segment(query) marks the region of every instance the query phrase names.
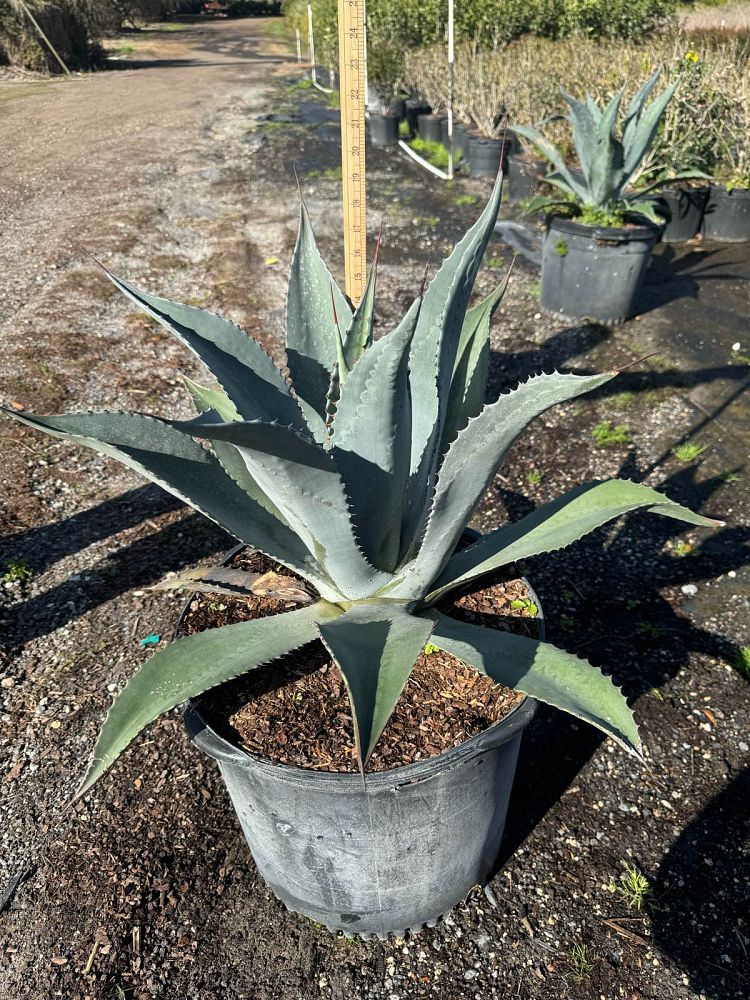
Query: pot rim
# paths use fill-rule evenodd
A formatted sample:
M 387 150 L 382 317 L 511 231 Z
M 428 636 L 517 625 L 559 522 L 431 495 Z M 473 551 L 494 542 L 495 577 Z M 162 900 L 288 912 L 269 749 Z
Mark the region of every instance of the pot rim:
M 348 792 L 355 786 L 362 787 L 363 777 L 359 772 L 327 772 L 275 762 L 252 753 L 221 735 L 209 724 L 201 710 L 202 694 L 184 703 L 183 720 L 192 741 L 205 753 L 216 760 L 265 771 L 270 776 L 293 783 L 304 785 L 321 782 L 331 785 L 337 783 L 342 792 Z M 367 785 L 373 787 L 406 784 L 423 780 L 445 770 L 450 769 L 509 741 L 522 731 L 535 716 L 538 706 L 537 700 L 525 694 L 523 700 L 508 714 L 488 728 L 454 747 L 426 759 L 383 771 L 366 772 Z M 539 637 L 544 639 L 544 618 L 541 604 L 535 592 L 524 576 L 520 577 L 538 609 Z M 231 548 L 221 564 L 226 565 L 238 551 L 250 547 L 242 543 Z M 192 599 L 191 595 L 186 601 L 175 628 L 175 633 L 184 619 Z
M 655 241 L 661 228 L 652 224 L 634 225 L 630 227 L 605 227 L 580 223 L 560 215 L 552 214 L 547 217 L 547 231 L 554 229 L 572 235 L 578 235 L 606 242 L 640 242 L 646 240 Z
M 717 195 L 728 197 L 740 196 L 742 198 L 750 198 L 750 188 L 739 187 L 735 186 L 730 190 L 723 183 L 711 183 L 710 188 L 710 196 L 713 197 Z

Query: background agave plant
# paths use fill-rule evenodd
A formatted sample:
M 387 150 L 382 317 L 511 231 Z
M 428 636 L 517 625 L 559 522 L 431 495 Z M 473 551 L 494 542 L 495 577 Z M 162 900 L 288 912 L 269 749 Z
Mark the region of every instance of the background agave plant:
M 544 179 L 562 191 L 561 195 L 533 199 L 527 211 L 562 210 L 593 224 L 608 225 L 620 223 L 624 214 L 637 213 L 656 223 L 663 221 L 656 211 L 658 203 L 643 196 L 662 180 L 641 189 L 634 202 L 635 192 L 628 194 L 625 190 L 638 171 L 654 140 L 661 118 L 679 83 L 677 79 L 647 105 L 662 70 L 660 66 L 632 98 L 623 118 L 620 138 L 615 134 L 624 88 L 617 92 L 603 110 L 589 93 L 582 102 L 562 90 L 562 95 L 569 108 L 569 114 L 563 117 L 571 126 L 573 142 L 581 171 L 570 170 L 560 151 L 537 129 L 531 126 L 514 125 L 512 130 L 529 141 L 556 169 Z M 673 174 L 671 180 L 705 176 L 693 169 Z
M 187 383 L 199 415 L 187 422 L 134 413 L 74 413 L 58 417 L 8 411 L 12 417 L 54 436 L 76 441 L 132 467 L 307 581 L 317 593 L 313 601 L 298 587 L 299 606 L 280 617 L 243 622 L 178 640 L 146 661 L 117 697 L 102 727 L 81 794 L 93 785 L 142 728 L 181 702 L 318 638 L 323 641 L 342 671 L 352 704 L 359 761 L 363 769 L 427 640 L 495 679 L 594 724 L 635 754 L 640 742 L 631 711 L 611 680 L 585 661 L 542 641 L 451 620 L 433 607 L 444 593 L 521 559 L 565 546 L 612 518 L 638 507 L 704 527 L 715 524 L 642 485 L 626 481 L 589 482 L 456 552 L 463 530 L 514 438 L 541 411 L 608 382 L 615 372 L 584 376 L 557 373 L 537 375 L 485 406 L 489 325 L 504 288 L 467 310 L 472 288 L 497 215 L 501 191 L 499 178 L 487 207 L 392 332 L 373 343 L 374 266 L 361 305 L 353 311 L 320 257 L 304 206 L 291 271 L 286 314 L 287 379 L 260 345 L 231 323 L 205 311 L 150 295 L 111 275 L 119 290 L 191 349 L 214 374 L 220 389 Z M 214 589 L 223 583 L 213 572 Z

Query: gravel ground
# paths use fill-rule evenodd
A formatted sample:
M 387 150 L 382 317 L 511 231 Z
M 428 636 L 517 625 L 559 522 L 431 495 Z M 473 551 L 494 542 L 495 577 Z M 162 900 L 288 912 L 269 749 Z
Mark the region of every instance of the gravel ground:
M 731 665 L 748 637 L 747 496 L 741 470 L 747 459 L 748 248 L 696 246 L 660 252 L 652 270 L 642 317 L 616 328 L 560 325 L 538 311 L 538 274 L 519 262 L 493 330 L 492 394 L 534 370 L 617 368 L 658 350 L 595 396 L 545 413 L 518 441 L 476 517 L 478 528 L 516 517 L 582 479 L 620 474 L 659 486 L 672 497 L 728 520 L 721 532 L 680 531 L 673 522 L 643 515 L 603 528 L 577 547 L 523 566 L 545 607 L 551 639 L 610 669 L 632 699 L 648 752 L 643 770 L 597 733 L 553 711 L 541 711 L 524 738 L 501 860 L 488 893 L 476 892 L 435 928 L 410 939 L 374 943 L 337 937 L 282 909 L 255 872 L 216 771 L 189 746 L 176 713 L 154 724 L 84 801 L 68 806 L 111 696 L 147 655 L 140 638 L 170 635 L 181 601 L 146 589 L 164 574 L 229 548 L 227 536 L 113 463 L 5 422 L 0 427 L 2 466 L 0 570 L 25 561 L 31 578 L 2 585 L 1 884 L 13 888 L 0 915 L 0 998 L 252 1000 L 373 997 L 678 1000 L 697 997 L 736 1000 L 750 995 L 748 897 L 750 685 Z M 239 321 L 279 355 L 287 267 L 296 231 L 295 163 L 324 250 L 336 265 L 340 224 L 336 115 L 317 97 L 290 85 L 296 67 L 283 61 L 274 23 L 243 21 L 197 27 L 140 65 L 9 98 L 1 125 L 4 211 L 0 394 L 39 411 L 106 406 L 173 414 L 189 412 L 177 373 L 196 374 L 191 358 L 112 294 L 86 260 L 82 246 L 140 285 L 214 308 Z M 415 294 L 426 261 L 436 262 L 472 219 L 488 189 L 476 180 L 443 185 L 394 153 L 369 157 L 370 226 L 384 219 L 380 322 L 385 329 Z M 616 887 L 628 866 L 646 877 L 650 890 L 639 911 Z M 627 444 L 595 448 L 591 428 L 604 421 L 626 428 Z M 511 259 L 500 243 L 490 252 L 479 290 L 488 291 Z M 706 447 L 697 461 L 681 464 L 670 449 L 686 439 Z

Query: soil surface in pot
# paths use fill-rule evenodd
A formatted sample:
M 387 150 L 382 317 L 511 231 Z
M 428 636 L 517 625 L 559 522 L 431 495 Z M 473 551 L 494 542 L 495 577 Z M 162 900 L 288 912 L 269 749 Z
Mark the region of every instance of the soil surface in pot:
M 316 641 L 205 695 L 201 709 L 217 732 L 255 754 L 279 763 L 324 771 L 357 772 L 357 766 L 350 706 L 341 673 L 321 643 Z M 520 703 L 524 695 L 495 683 L 445 652 L 433 651 L 421 655 L 367 766 L 369 771 L 382 771 L 424 760 L 457 746 L 502 719 Z M 518 605 L 530 596 L 523 580 L 491 580 L 482 588 L 445 600 L 438 606 L 446 614 L 470 622 L 535 636 L 538 630 L 533 607 Z M 245 620 L 281 614 L 294 605 L 266 597 L 201 594 L 194 595 L 179 631 L 180 636 Z M 244 551 L 233 557 L 232 566 L 256 572 L 280 571 L 277 565 L 260 553 Z M 294 575 L 282 568 L 283 575 Z

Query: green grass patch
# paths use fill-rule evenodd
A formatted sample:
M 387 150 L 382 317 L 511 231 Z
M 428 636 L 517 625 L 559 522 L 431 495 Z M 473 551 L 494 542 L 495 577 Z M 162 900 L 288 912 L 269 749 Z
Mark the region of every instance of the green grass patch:
M 440 142 L 432 140 L 427 140 L 417 137 L 410 144 L 413 150 L 435 167 L 442 170 L 447 170 L 449 163 L 449 152 Z M 461 155 L 457 154 L 454 158 L 454 164 L 459 161 Z
M 16 560 L 12 560 L 8 563 L 7 568 L 2 577 L 2 582 L 6 583 L 17 582 L 22 582 L 31 579 L 33 575 L 33 571 L 24 558 Z
M 456 197 L 454 204 L 458 207 L 469 206 L 475 205 L 479 201 L 478 197 L 470 194 L 462 194 Z
M 750 681 L 750 646 L 741 646 L 736 651 L 733 666 L 745 679 Z
M 593 428 L 591 433 L 596 447 L 614 447 L 624 445 L 630 444 L 630 433 L 627 427 L 620 425 L 614 425 L 609 421 L 602 421 Z
M 402 120 L 399 124 L 399 137 L 402 139 L 409 139 L 410 135 L 410 129 L 408 121 Z
M 670 453 L 680 462 L 684 464 L 688 464 L 694 461 L 706 450 L 706 446 L 701 446 L 694 443 L 684 443 L 674 447 Z

